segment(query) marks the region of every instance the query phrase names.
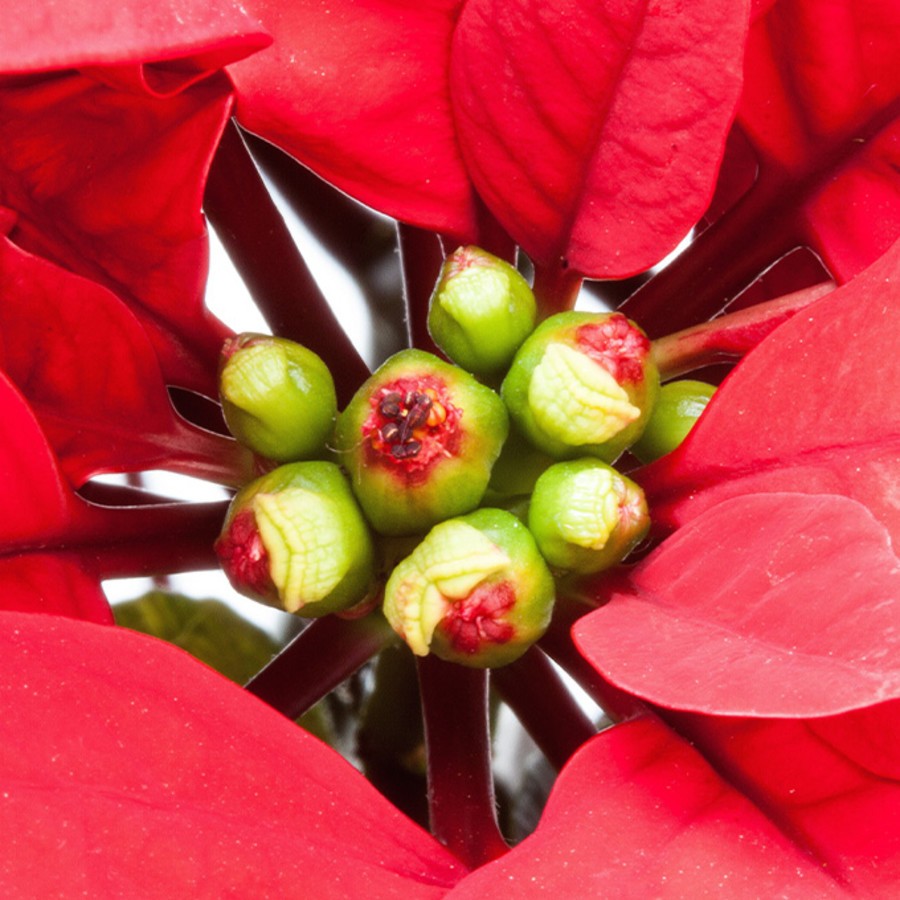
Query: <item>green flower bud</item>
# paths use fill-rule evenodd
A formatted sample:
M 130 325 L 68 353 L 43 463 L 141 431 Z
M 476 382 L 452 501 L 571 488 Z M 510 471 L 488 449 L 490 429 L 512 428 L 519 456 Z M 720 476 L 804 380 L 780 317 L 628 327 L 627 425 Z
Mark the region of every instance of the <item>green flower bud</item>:
M 480 376 L 499 375 L 509 364 L 518 348 L 535 327 L 537 312 L 535 298 L 527 282 L 515 268 L 503 260 L 477 247 L 469 246 L 459 248 L 446 259 L 437 285 L 431 298 L 428 317 L 428 329 L 436 344 L 457 364 Z
M 650 523 L 647 505 L 641 488 L 608 465 L 592 458 L 554 464 L 539 477 L 535 486 L 528 515 L 528 525 L 544 558 L 553 567 L 582 574 L 600 571 L 620 562 L 647 533 Z
M 668 383 L 661 387 L 658 398 L 642 437 L 629 449 L 641 462 L 648 463 L 674 450 L 685 438 L 715 392 L 715 387 L 703 382 L 685 379 Z
M 227 341 L 223 349 L 220 376 L 220 395 L 227 426 L 237 439 L 260 456 L 280 462 L 314 458 L 322 454 L 333 430 L 337 407 L 335 387 L 327 366 L 315 353 L 290 340 L 264 335 L 245 333 Z
M 481 509 L 466 516 L 445 521 L 433 528 L 415 550 L 395 567 L 385 587 L 384 613 L 392 627 L 419 657 L 432 653 L 443 659 L 474 667 L 495 667 L 514 661 L 545 632 L 550 620 L 555 596 L 553 579 L 527 528 L 513 514 L 497 509 Z
M 334 443 L 365 515 L 376 530 L 385 535 L 406 535 L 421 532 L 444 519 L 477 508 L 486 490 L 492 468 L 508 432 L 508 415 L 498 395 L 462 370 L 420 350 L 405 350 L 390 358 L 359 390 L 338 419 Z
M 612 462 L 641 435 L 658 392 L 659 376 L 650 354 L 650 343 L 643 331 L 619 313 L 566 312 L 550 317 L 535 330 L 518 351 L 500 390 L 513 419 L 536 447 L 558 460 L 588 455 Z
M 246 485 L 233 499 L 215 548 L 225 572 L 235 589 L 257 600 L 308 618 L 349 609 L 364 599 L 370 588 L 374 570 L 374 550 L 369 530 L 346 479 L 337 466 L 327 462 L 299 462 L 282 466 Z

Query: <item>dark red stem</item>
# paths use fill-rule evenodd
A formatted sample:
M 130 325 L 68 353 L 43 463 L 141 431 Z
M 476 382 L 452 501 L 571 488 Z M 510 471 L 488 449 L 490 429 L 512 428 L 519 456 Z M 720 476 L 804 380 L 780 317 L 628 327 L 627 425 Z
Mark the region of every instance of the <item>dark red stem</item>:
M 404 299 L 406 307 L 408 336 L 410 346 L 440 355 L 439 350 L 432 340 L 427 328 L 429 301 L 439 276 L 444 257 L 440 240 L 435 233 L 398 223 L 398 242 L 404 286 Z
M 533 289 L 538 307 L 538 317 L 542 320 L 554 314 L 572 309 L 582 286 L 583 277 L 572 269 L 565 269 L 559 266 L 545 266 L 535 265 Z
M 466 864 L 475 868 L 505 853 L 508 848 L 499 831 L 496 815 L 492 775 L 488 711 L 488 674 L 485 670 L 471 669 L 442 661 L 431 655 L 418 660 L 418 670 L 423 709 L 427 758 L 430 824 L 432 833 Z
M 559 770 L 579 746 L 595 734 L 597 729 L 577 702 L 546 655 L 535 646 L 520 659 L 506 666 L 493 670 L 491 682 L 552 765 Z
M 358 619 L 344 619 L 331 615 L 315 620 L 298 635 L 256 675 L 246 684 L 246 689 L 289 718 L 296 719 L 361 667 L 392 639 L 392 633 L 383 617 L 377 613 Z
M 604 680 L 580 653 L 571 636 L 571 628 L 581 616 L 591 611 L 591 607 L 562 595 L 558 597 L 551 627 L 540 641 L 540 647 L 577 682 L 614 722 L 624 721 L 646 710 L 641 701 Z
M 328 363 L 335 381 L 340 402 L 345 404 L 369 373 L 368 368 L 342 328 L 300 253 L 280 213 L 268 192 L 235 124 L 231 123 L 226 129 L 210 170 L 204 204 L 206 213 L 259 308 L 274 334 L 301 342 L 321 356 Z
M 78 510 L 77 544 L 67 543 L 65 549 L 77 553 L 83 561 L 99 578 L 129 577 L 218 568 L 218 561 L 212 547 L 221 527 L 228 505 L 227 501 L 208 503 L 170 503 L 163 505 L 141 505 L 114 507 L 100 507 L 87 502 Z

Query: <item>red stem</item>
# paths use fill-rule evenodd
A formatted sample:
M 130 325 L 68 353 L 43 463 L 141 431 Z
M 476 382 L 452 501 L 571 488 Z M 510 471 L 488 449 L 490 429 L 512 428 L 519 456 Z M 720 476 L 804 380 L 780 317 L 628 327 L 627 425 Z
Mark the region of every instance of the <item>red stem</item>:
M 210 170 L 205 199 L 205 210 L 231 258 L 274 334 L 299 341 L 323 357 L 331 369 L 341 404 L 346 403 L 370 372 L 342 328 L 300 253 L 280 213 L 268 192 L 236 126 L 232 122 L 226 129 Z
M 647 709 L 642 702 L 606 681 L 580 653 L 571 636 L 571 628 L 581 616 L 591 611 L 591 607 L 559 595 L 550 627 L 540 642 L 540 648 L 576 680 L 613 721 L 620 722 L 633 717 Z
M 315 620 L 298 635 L 258 673 L 247 683 L 246 689 L 289 718 L 296 719 L 355 672 L 386 645 L 393 635 L 380 613 L 359 619 L 343 619 L 334 615 Z
M 653 342 L 653 355 L 663 381 L 714 363 L 733 360 L 746 354 L 777 327 L 798 312 L 834 289 L 835 285 L 831 281 L 788 294 L 773 300 L 720 316 L 712 320 L 660 338 Z
M 488 713 L 488 673 L 484 670 L 466 668 L 427 656 L 418 660 L 418 670 L 423 709 L 427 758 L 430 823 L 432 833 L 466 864 L 474 868 L 502 855 L 508 848 L 500 833 L 496 816 L 492 775 Z
M 579 746 L 595 734 L 597 729 L 579 705 L 546 655 L 536 646 L 518 660 L 492 672 L 493 684 L 552 765 L 559 770 Z
M 440 355 L 440 351 L 432 340 L 427 328 L 429 301 L 440 273 L 444 258 L 440 240 L 436 234 L 398 222 L 398 242 L 404 285 L 404 300 L 406 304 L 408 337 L 410 346 Z
M 540 321 L 554 314 L 573 309 L 584 278 L 577 271 L 556 266 L 544 266 L 536 265 L 533 288 L 538 307 L 538 317 Z
M 80 555 L 86 567 L 91 569 L 99 578 L 128 577 L 217 568 L 219 563 L 212 548 L 221 527 L 228 505 L 227 501 L 208 503 L 170 503 L 163 505 L 140 505 L 116 507 L 101 507 L 86 501 L 77 510 L 77 544 L 67 543 L 65 548 Z

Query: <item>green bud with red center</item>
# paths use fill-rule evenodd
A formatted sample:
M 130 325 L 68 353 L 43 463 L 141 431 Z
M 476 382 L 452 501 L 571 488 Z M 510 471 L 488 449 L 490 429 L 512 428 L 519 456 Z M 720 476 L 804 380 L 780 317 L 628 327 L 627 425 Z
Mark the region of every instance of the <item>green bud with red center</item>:
M 645 537 L 650 525 L 650 518 L 644 494 L 640 487 L 608 465 L 596 459 L 585 458 L 556 464 L 547 469 L 536 481 L 528 513 L 528 526 L 543 556 L 552 567 L 581 574 L 598 572 L 620 562 Z
M 558 460 L 590 455 L 611 463 L 642 435 L 659 389 L 659 375 L 651 356 L 650 340 L 635 324 L 619 313 L 574 312 L 556 314 L 540 325 L 519 349 L 500 391 L 514 420 L 534 446 Z
M 550 622 L 555 595 L 553 578 L 527 528 L 511 512 L 486 508 L 436 525 L 413 552 L 396 566 L 387 583 L 383 610 L 390 624 L 419 657 L 432 653 L 443 659 L 474 667 L 500 667 L 518 658 L 543 635 Z
M 535 327 L 537 311 L 534 295 L 526 280 L 511 264 L 477 247 L 468 246 L 459 248 L 446 259 L 429 306 L 428 329 L 435 342 L 455 363 L 479 376 L 498 376 L 507 368 L 518 348 Z
M 245 333 L 228 340 L 223 348 L 220 370 L 220 395 L 225 419 L 230 431 L 239 441 L 262 457 L 280 462 L 310 459 L 322 455 L 333 431 L 337 408 L 336 392 L 332 377 L 325 363 L 314 353 L 296 342 L 266 335 Z
M 371 534 L 343 473 L 334 463 L 310 461 L 286 464 L 247 484 L 233 499 L 215 548 L 225 572 L 236 590 L 259 601 L 305 617 L 314 617 L 348 609 L 364 600 L 371 589 L 374 572 L 374 552 Z
M 394 355 L 364 384 L 338 418 L 334 443 L 365 515 L 376 530 L 385 535 L 407 535 L 422 532 L 443 519 L 471 511 L 481 503 L 494 465 L 508 432 L 508 415 L 498 395 L 461 369 L 420 350 L 407 350 Z
M 658 398 L 641 438 L 629 449 L 641 462 L 648 463 L 670 452 L 680 445 L 692 428 L 716 390 L 714 386 L 700 381 L 686 379 L 667 383 L 661 387 Z

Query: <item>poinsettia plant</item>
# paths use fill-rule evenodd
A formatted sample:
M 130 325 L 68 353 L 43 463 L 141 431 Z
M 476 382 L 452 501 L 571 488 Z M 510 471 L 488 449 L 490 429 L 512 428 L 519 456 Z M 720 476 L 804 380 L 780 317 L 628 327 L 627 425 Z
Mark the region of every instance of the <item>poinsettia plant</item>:
M 900 688 L 897 537 L 900 533 L 900 366 L 899 6 L 892 0 L 543 2 L 532 0 L 372 0 L 38 3 L 24 12 L 6 1 L 0 53 L 0 579 L 3 714 L 0 884 L 14 895 L 515 896 L 888 896 L 900 877 Z M 168 642 L 115 625 L 102 580 L 214 568 L 228 502 L 171 502 L 140 485 L 99 481 L 100 474 L 169 470 L 239 490 L 273 467 L 229 435 L 220 411 L 220 351 L 233 334 L 205 308 L 209 222 L 215 227 L 274 335 L 298 341 L 325 361 L 344 411 L 370 372 L 306 267 L 266 186 L 275 183 L 313 234 L 347 265 L 385 321 L 405 322 L 411 346 L 434 354 L 427 308 L 445 259 L 460 245 L 478 246 L 530 273 L 537 320 L 603 301 L 635 322 L 664 383 L 687 374 L 720 385 L 683 443 L 649 464 L 625 452 L 614 463 L 645 495 L 650 532 L 629 558 L 601 571 L 553 572 L 554 608 L 517 659 L 467 666 L 399 645 L 377 604 L 386 581 L 403 631 L 433 616 L 436 583 L 391 514 L 372 558 L 399 561 L 399 588 L 375 565 L 373 596 L 351 615 L 322 614 L 240 688 Z M 495 698 L 511 708 L 558 774 L 536 828 L 514 846 L 496 817 L 489 720 Z M 396 388 L 398 376 L 364 407 L 360 427 L 404 467 L 468 416 L 436 380 Z M 344 707 L 368 779 L 337 754 L 341 729 L 323 727 L 324 742 L 293 721 L 363 668 L 366 705 Z M 462 576 L 496 563 L 498 529 L 526 540 L 517 498 L 505 498 L 501 527 L 484 509 L 454 523 Z M 469 641 L 504 640 L 507 580 L 450 633 Z M 616 724 L 598 731 L 559 673 L 573 676 Z M 379 276 L 398 248 L 403 285 L 386 313 Z M 560 367 L 587 372 L 565 348 L 530 382 L 553 386 Z M 343 458 L 348 479 L 377 466 L 347 439 Z M 512 445 L 503 464 L 513 484 L 531 460 Z M 295 513 L 271 503 L 264 511 L 276 530 Z M 486 428 L 499 448 L 503 405 Z M 288 565 L 284 585 L 309 584 Z

